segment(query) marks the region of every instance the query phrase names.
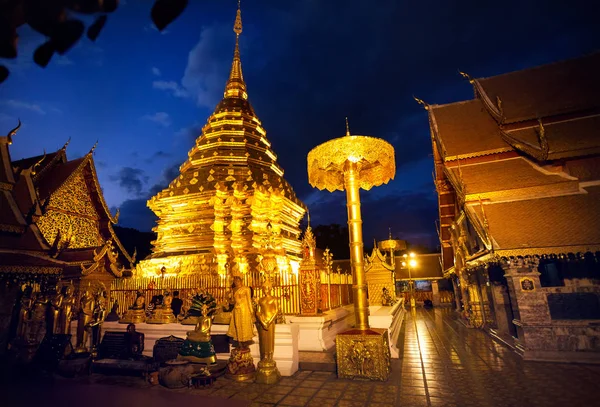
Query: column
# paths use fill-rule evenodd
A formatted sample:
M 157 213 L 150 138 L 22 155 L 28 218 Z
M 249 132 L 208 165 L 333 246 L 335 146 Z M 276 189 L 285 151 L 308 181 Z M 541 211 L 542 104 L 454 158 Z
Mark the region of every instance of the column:
M 440 306 L 441 302 L 440 303 L 440 298 L 438 280 L 433 280 L 431 281 L 432 291 L 432 297 L 433 306 Z

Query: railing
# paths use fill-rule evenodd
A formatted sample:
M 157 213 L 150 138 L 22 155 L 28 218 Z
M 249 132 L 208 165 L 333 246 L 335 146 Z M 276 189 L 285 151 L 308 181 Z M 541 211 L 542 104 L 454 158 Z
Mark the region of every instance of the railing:
M 321 272 L 321 310 L 324 311 L 337 308 L 353 303 L 352 286 L 352 276 L 347 274 L 333 272 L 328 274 L 325 272 Z
M 186 276 L 168 276 L 156 278 L 150 277 L 137 277 L 115 280 L 111 286 L 110 299 L 111 306 L 115 300 L 119 303 L 117 313 L 121 314 L 129 308 L 134 302 L 138 291 L 142 292 L 148 305 L 153 297 L 163 294 L 167 290 L 171 292 L 179 290 L 179 296 L 183 301 L 183 306 L 189 309 L 193 292 L 199 289 L 205 289 L 216 298 L 217 303 L 222 303 L 228 300 L 231 290 L 226 284 L 225 277 L 218 275 L 190 275 Z M 294 315 L 299 313 L 299 298 L 298 277 L 292 273 L 283 273 L 273 278 L 273 296 L 278 297 L 280 308 L 284 314 Z M 252 289 L 254 299 L 263 296 L 260 279 L 258 273 L 248 273 L 243 276 L 244 284 Z

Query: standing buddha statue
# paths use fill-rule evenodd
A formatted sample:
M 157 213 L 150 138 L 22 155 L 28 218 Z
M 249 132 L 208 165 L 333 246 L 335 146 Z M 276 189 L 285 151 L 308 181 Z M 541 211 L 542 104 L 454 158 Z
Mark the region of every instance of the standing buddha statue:
M 33 287 L 29 285 L 24 287 L 22 295 L 20 301 L 20 307 L 16 334 L 16 338 L 27 339 L 27 334 L 29 322 L 31 318 L 31 312 L 33 308 L 34 299 L 33 294 Z
M 58 326 L 57 333 L 60 334 L 71 334 L 71 322 L 74 308 L 76 304 L 76 300 L 74 296 L 74 287 L 70 284 L 63 288 L 64 295 L 61 302 L 60 309 Z
M 58 330 L 60 311 L 63 300 L 63 295 L 58 285 L 57 285 L 55 289 L 55 294 L 49 299 L 48 304 L 48 313 L 46 321 L 46 330 L 47 334 L 59 334 Z
M 234 279 L 234 291 L 233 295 L 235 303 L 232 313 L 232 316 L 227 335 L 233 338 L 234 342 L 234 347 L 231 352 L 230 358 L 227 364 L 226 372 L 226 376 L 237 381 L 244 381 L 254 379 L 255 368 L 252 356 L 248 345 L 252 342 L 253 334 L 254 314 L 251 299 L 251 295 L 249 287 L 244 286 L 241 277 L 237 276 Z
M 275 343 L 276 318 L 279 310 L 278 303 L 278 298 L 272 296 L 272 285 L 268 277 L 263 285 L 263 291 L 265 295 L 258 300 L 258 304 L 256 312 L 257 326 L 259 338 L 259 346 L 261 359 L 258 363 L 255 382 L 263 384 L 274 384 L 278 382 L 281 376 L 277 368 L 276 363 L 273 358 Z
M 100 343 L 101 333 L 101 327 L 104 320 L 106 316 L 106 295 L 105 291 L 98 291 L 95 296 L 95 303 L 93 312 L 92 319 L 88 325 L 88 329 L 90 329 L 92 333 L 91 350 L 93 356 L 96 356 L 98 347 Z
M 81 297 L 79 307 L 77 331 L 77 343 L 75 351 L 77 353 L 83 353 L 88 351 L 87 347 L 89 334 L 89 325 L 92 320 L 95 307 L 95 301 L 88 288 L 86 288 Z

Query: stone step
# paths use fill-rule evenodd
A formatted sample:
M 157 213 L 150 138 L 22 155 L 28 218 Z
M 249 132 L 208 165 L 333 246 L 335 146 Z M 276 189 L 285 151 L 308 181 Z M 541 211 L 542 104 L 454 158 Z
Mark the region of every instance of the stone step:
M 333 348 L 332 350 L 323 352 L 319 352 L 299 351 L 299 370 L 317 371 L 330 372 L 336 372 L 336 366 Z

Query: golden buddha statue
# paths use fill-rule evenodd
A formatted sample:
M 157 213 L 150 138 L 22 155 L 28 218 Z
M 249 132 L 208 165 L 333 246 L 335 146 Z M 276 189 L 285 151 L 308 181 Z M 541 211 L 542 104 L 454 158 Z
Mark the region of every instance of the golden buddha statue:
M 233 295 L 235 303 L 232 313 L 232 316 L 227 335 L 233 338 L 233 340 L 237 342 L 238 346 L 236 347 L 247 348 L 254 335 L 253 330 L 254 316 L 251 298 L 251 295 L 249 287 L 244 286 L 241 277 L 237 276 L 234 279 L 234 293 Z
M 199 317 L 194 331 L 188 331 L 186 340 L 184 342 L 179 352 L 178 359 L 182 359 L 197 363 L 203 363 L 212 364 L 216 363 L 216 354 L 211 339 L 210 331 L 212 326 L 212 316 L 209 315 L 208 304 L 203 304 L 201 308 L 202 315 Z
M 72 285 L 68 285 L 63 288 L 64 294 L 61 302 L 60 309 L 58 327 L 56 333 L 61 334 L 70 334 L 71 330 L 71 322 L 73 314 L 73 310 L 76 304 L 76 300 L 73 294 L 74 293 L 74 289 Z
M 91 351 L 94 358 L 97 353 L 97 349 L 100 343 L 101 335 L 101 327 L 103 323 L 106 316 L 106 292 L 100 290 L 95 296 L 94 302 L 95 302 L 92 319 L 86 328 L 91 330 L 92 336 L 91 347 Z
M 257 365 L 256 378 L 256 383 L 269 384 L 273 384 L 278 382 L 281 376 L 277 368 L 273 357 L 275 345 L 275 337 L 276 319 L 279 310 L 278 303 L 278 298 L 272 296 L 272 285 L 268 277 L 263 286 L 263 291 L 265 295 L 259 299 L 256 314 L 257 326 L 259 338 L 259 346 L 261 359 Z
M 250 289 L 243 285 L 242 279 L 237 275 L 234 279 L 234 290 L 233 294 L 234 302 L 234 306 L 232 312 L 232 316 L 227 335 L 233 338 L 235 342 L 230 357 L 226 366 L 226 377 L 238 381 L 253 380 L 255 373 L 255 368 L 252 356 L 248 345 L 252 342 L 253 334 L 253 324 L 255 319 L 251 299 Z
M 81 353 L 89 351 L 87 347 L 89 334 L 89 328 L 88 326 L 92 320 L 95 307 L 95 301 L 88 288 L 86 288 L 80 300 L 78 320 L 77 331 L 77 343 L 75 351 L 77 353 Z
M 31 312 L 33 308 L 34 299 L 33 292 L 33 286 L 28 285 L 24 287 L 22 295 L 20 301 L 20 307 L 17 326 L 17 338 L 27 339 L 28 323 L 31 318 Z
M 48 310 L 46 323 L 47 329 L 47 334 L 59 334 L 58 330 L 60 311 L 63 299 L 63 295 L 58 285 L 57 285 L 55 289 L 55 294 L 49 299 L 48 304 L 49 308 Z
M 31 312 L 31 317 L 29 321 L 29 328 L 27 333 L 28 341 L 35 343 L 41 343 L 41 342 L 45 335 L 45 328 L 48 305 L 49 300 L 46 294 L 42 292 L 38 292 L 35 296 L 35 298 Z
M 177 319 L 174 314 L 171 305 L 173 299 L 169 292 L 165 292 L 162 302 L 154 307 L 151 315 L 146 322 L 150 324 L 157 324 L 176 323 Z
M 133 305 L 128 309 L 124 315 L 118 322 L 122 324 L 126 324 L 133 323 L 133 324 L 146 322 L 145 305 L 145 299 L 144 295 L 141 291 L 137 291 L 137 296 L 135 300 Z

